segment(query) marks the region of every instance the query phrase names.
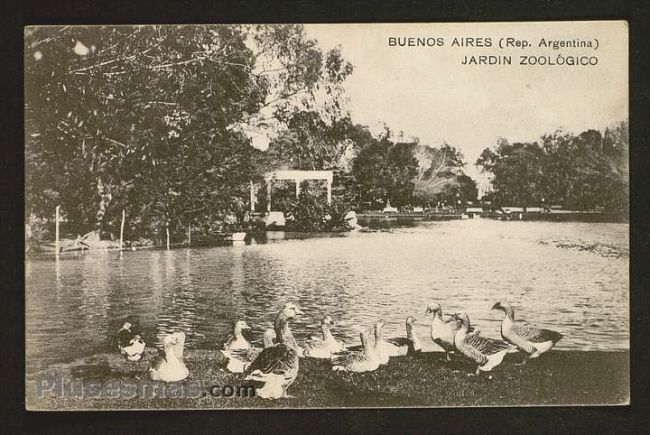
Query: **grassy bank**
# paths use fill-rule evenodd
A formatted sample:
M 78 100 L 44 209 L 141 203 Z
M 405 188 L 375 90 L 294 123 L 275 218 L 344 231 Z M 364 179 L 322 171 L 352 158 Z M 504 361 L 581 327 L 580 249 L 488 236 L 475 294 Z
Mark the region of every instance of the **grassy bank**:
M 58 397 L 52 392 L 45 391 L 40 399 L 36 392 L 36 377 L 29 377 L 26 386 L 28 409 L 74 409 L 247 408 L 270 407 L 383 407 L 406 406 L 458 406 L 592 404 L 622 404 L 628 402 L 629 368 L 629 352 L 603 352 L 553 351 L 523 366 L 514 365 L 522 357 L 517 354 L 508 355 L 506 361 L 492 372 L 492 378 L 466 376 L 471 369 L 460 357 L 446 364 L 441 353 L 428 353 L 391 359 L 390 363 L 373 372 L 364 374 L 332 372 L 329 360 L 301 359 L 299 376 L 288 392 L 295 398 L 271 401 L 258 398 L 223 398 L 201 393 L 180 398 L 167 390 L 164 397 L 139 396 L 94 398 Z M 71 381 L 95 382 L 104 386 L 112 382 L 122 384 L 148 380 L 148 365 L 155 352 L 149 349 L 143 360 L 137 363 L 128 363 L 115 354 L 99 354 L 67 364 L 54 366 L 39 375 L 60 375 Z M 191 374 L 186 382 L 204 381 L 205 385 L 245 385 L 241 376 L 222 371 L 220 353 L 206 350 L 186 350 L 185 360 Z

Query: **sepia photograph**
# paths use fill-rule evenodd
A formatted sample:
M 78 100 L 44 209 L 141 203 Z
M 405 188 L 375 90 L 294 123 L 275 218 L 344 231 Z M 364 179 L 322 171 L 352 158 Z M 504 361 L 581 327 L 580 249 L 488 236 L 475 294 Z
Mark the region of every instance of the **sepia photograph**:
M 629 150 L 628 22 L 624 21 L 311 24 L 38 25 L 24 27 L 25 287 L 25 407 L 31 411 L 304 408 L 381 408 L 630 405 Z

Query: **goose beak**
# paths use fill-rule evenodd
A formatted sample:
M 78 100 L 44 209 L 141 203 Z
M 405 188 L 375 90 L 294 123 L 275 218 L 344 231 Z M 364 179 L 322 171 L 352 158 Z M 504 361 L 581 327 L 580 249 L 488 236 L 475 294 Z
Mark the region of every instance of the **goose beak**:
M 298 315 L 303 315 L 304 313 L 300 308 L 296 307 L 295 309 L 295 313 Z
M 498 302 L 494 304 L 491 308 L 493 310 L 500 309 L 501 307 L 501 306 L 500 302 Z
M 251 327 L 246 323 L 245 322 L 242 326 L 242 329 L 249 329 L 250 331 Z

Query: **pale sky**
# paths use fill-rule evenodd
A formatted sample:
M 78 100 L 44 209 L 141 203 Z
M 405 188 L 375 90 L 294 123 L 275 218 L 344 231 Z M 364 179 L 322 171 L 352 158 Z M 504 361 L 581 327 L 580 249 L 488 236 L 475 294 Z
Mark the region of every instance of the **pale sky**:
M 340 45 L 344 56 L 356 68 L 345 84 L 349 110 L 354 121 L 376 129 L 383 121 L 396 133 L 403 131 L 406 137 L 419 137 L 423 143 L 437 145 L 445 141 L 456 146 L 465 154 L 469 175 L 476 176 L 473 164 L 484 147 L 494 145 L 499 136 L 507 138 L 510 142 L 536 139 L 559 128 L 577 133 L 589 128 L 601 129 L 628 116 L 628 57 L 627 26 L 624 21 L 611 22 L 424 24 L 329 24 L 305 25 L 307 34 L 318 41 L 324 50 Z M 519 66 L 519 55 L 551 56 L 555 61 L 558 54 L 596 56 L 599 64 L 592 66 Z M 423 37 L 444 38 L 444 47 L 390 47 L 388 37 Z M 508 55 L 512 57 L 512 65 L 460 65 L 466 55 Z M 537 47 L 541 38 L 556 40 L 589 40 L 599 48 L 551 48 Z M 451 47 L 454 37 L 490 37 L 493 45 L 489 48 Z M 497 46 L 501 37 L 510 37 L 527 41 L 533 46 L 525 49 L 511 47 L 502 50 Z

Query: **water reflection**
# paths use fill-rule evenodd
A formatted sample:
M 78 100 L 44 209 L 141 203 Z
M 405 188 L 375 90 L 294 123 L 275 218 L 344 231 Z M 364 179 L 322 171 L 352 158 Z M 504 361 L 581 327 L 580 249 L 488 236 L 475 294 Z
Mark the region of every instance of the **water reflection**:
M 269 326 L 280 305 L 289 300 L 298 302 L 307 314 L 293 324 L 297 336 L 303 338 L 318 332 L 318 321 L 326 312 L 336 318 L 335 332 L 350 341 L 358 341 L 357 329 L 383 316 L 388 335 L 404 335 L 404 319 L 409 314 L 417 317 L 416 332 L 423 338 L 428 336 L 428 319 L 423 315 L 428 302 L 439 301 L 447 312 L 466 311 L 486 335 L 497 336 L 501 317 L 489 308 L 497 299 L 515 304 L 521 318 L 557 329 L 566 335 L 557 348 L 574 349 L 628 349 L 628 257 L 608 257 L 606 252 L 573 249 L 575 244 L 612 246 L 624 253 L 628 247 L 628 225 L 530 222 L 462 221 L 424 224 L 391 232 L 311 237 L 278 232 L 253 237 L 250 244 L 208 248 L 107 253 L 31 258 L 26 266 L 27 359 L 31 367 L 108 350 L 112 335 L 127 318 L 141 327 L 149 343 L 160 345 L 163 335 L 180 329 L 186 333 L 188 347 L 215 348 L 225 339 L 234 320 L 245 317 L 256 335 Z M 568 242 L 559 246 L 552 240 Z

